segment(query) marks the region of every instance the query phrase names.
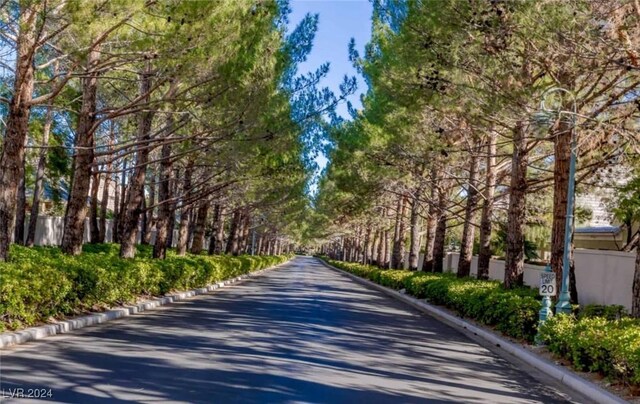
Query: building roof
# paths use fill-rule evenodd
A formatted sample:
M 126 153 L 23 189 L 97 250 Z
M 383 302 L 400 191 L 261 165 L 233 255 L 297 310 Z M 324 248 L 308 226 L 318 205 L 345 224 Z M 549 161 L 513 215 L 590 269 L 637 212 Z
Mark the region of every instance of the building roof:
M 587 227 L 575 228 L 575 233 L 586 234 L 590 233 L 593 234 L 618 234 L 621 230 L 620 226 L 591 226 Z

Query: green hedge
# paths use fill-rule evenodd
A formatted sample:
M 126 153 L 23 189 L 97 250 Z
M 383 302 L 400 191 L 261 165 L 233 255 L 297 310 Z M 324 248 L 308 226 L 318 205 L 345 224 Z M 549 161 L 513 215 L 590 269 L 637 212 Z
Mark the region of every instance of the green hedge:
M 376 267 L 338 261 L 326 260 L 331 264 L 359 276 L 394 289 L 405 289 L 407 293 L 419 298 L 427 299 L 432 303 L 446 306 L 454 310 L 463 316 L 473 318 L 480 322 L 493 327 L 512 337 L 531 342 L 535 338 L 538 315 L 541 305 L 537 297 L 537 291 L 530 288 L 522 288 L 514 290 L 505 290 L 498 281 L 481 281 L 469 278 L 460 279 L 449 273 L 441 274 L 418 272 L 403 270 L 381 270 Z
M 548 347 L 550 351 L 571 361 L 574 367 L 579 370 L 595 372 L 599 372 L 610 378 L 619 380 L 626 384 L 635 385 L 640 385 L 640 319 L 624 318 L 613 320 L 602 317 L 592 317 L 584 316 L 578 319 L 571 315 L 558 315 L 545 322 L 540 328 L 541 338 Z
M 119 246 L 115 244 L 85 245 L 82 254 L 73 257 L 62 254 L 58 248 L 37 247 L 31 248 L 12 246 L 10 263 L 0 263 L 0 330 L 21 328 L 66 315 L 132 302 L 139 296 L 162 295 L 170 291 L 197 288 L 281 263 L 287 260 L 289 256 L 218 256 L 196 255 L 176 256 L 171 250 L 165 260 L 151 259 L 151 246 L 139 246 L 137 257 L 133 259 L 122 259 L 118 257 Z
M 376 267 L 331 260 L 321 257 L 332 265 L 385 286 L 397 289 L 405 289 L 407 293 L 421 299 L 426 299 L 432 303 L 447 306 L 461 315 L 491 326 L 510 336 L 532 342 L 537 331 L 538 313 L 541 307 L 536 290 L 531 288 L 505 290 L 498 281 L 482 281 L 469 278 L 458 279 L 454 274 L 447 273 L 443 274 L 416 272 L 404 270 L 381 270 Z M 548 320 L 540 329 L 541 340 L 547 345 L 550 351 L 571 361 L 577 370 L 597 372 L 628 385 L 640 386 L 640 319 L 629 319 L 623 306 L 587 305 L 581 309 L 577 317 L 573 315 L 559 315 Z

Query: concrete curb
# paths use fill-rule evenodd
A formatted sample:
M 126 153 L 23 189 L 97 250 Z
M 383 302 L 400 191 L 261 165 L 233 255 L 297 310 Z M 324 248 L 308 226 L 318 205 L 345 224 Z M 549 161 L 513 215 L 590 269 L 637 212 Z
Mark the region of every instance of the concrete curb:
M 74 330 L 110 321 L 160 307 L 171 303 L 185 300 L 192 297 L 210 292 L 238 282 L 242 280 L 260 275 L 269 270 L 277 268 L 289 262 L 289 261 L 270 267 L 249 273 L 200 288 L 148 300 L 139 303 L 134 305 L 128 305 L 110 310 L 105 312 L 92 314 L 88 315 L 61 321 L 57 323 L 34 327 L 27 328 L 23 330 L 12 332 L 7 332 L 0 334 L 0 349 L 33 341 L 40 340 L 53 335 L 69 333 Z
M 498 348 L 505 351 L 572 389 L 590 398 L 596 402 L 604 404 L 619 403 L 623 404 L 628 402 L 619 397 L 612 394 L 593 383 L 584 379 L 567 369 L 556 365 L 515 344 L 484 329 L 476 326 L 458 317 L 454 316 L 435 306 L 418 299 L 362 278 L 330 265 L 323 260 L 319 259 L 325 266 L 342 274 L 357 282 L 382 292 L 419 310 L 435 317 L 456 328 L 463 329 L 473 333 Z

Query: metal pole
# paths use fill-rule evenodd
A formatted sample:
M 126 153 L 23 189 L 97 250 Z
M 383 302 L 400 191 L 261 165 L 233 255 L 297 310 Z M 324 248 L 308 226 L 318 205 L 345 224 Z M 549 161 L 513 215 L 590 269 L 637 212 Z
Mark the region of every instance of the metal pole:
M 543 343 L 542 339 L 540 335 L 540 328 L 544 322 L 553 316 L 552 304 L 551 299 L 548 295 L 544 295 L 541 304 L 542 306 L 539 312 L 538 331 L 535 337 L 535 341 L 537 345 L 542 345 Z M 553 272 L 550 265 L 546 265 L 544 272 L 549 273 Z
M 576 96 L 569 90 L 559 87 L 554 87 L 545 92 L 541 105 L 542 110 L 549 111 L 544 105 L 544 100 L 549 93 L 556 92 L 563 92 L 571 96 L 573 101 L 573 105 L 571 135 L 571 149 L 567 203 L 565 227 L 561 291 L 556 306 L 556 313 L 571 313 L 569 273 L 570 271 L 570 250 L 573 226 L 575 195 L 575 180 L 577 160 L 577 107 Z M 560 110 L 560 114 L 570 112 Z
M 569 277 L 570 271 L 570 254 L 574 215 L 575 191 L 575 183 L 577 156 L 576 123 L 575 99 L 574 102 L 574 113 L 572 121 L 571 153 L 567 203 L 567 209 L 565 227 L 565 233 L 563 257 L 562 282 L 560 295 L 556 307 L 556 313 L 562 313 L 569 314 L 572 310 L 570 300 L 570 281 Z

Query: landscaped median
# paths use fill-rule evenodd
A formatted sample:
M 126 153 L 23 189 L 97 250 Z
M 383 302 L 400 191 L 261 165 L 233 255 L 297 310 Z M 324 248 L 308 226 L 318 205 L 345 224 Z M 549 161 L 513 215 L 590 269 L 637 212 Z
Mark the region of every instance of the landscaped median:
M 291 256 L 218 256 L 196 255 L 177 256 L 170 251 L 166 260 L 151 259 L 151 246 L 139 246 L 137 257 L 133 259 L 122 259 L 118 257 L 119 246 L 115 244 L 85 245 L 83 253 L 77 256 L 66 256 L 57 248 L 39 247 L 29 248 L 12 246 L 10 262 L 0 264 L 0 331 L 14 330 L 67 316 L 102 310 L 114 306 L 132 303 L 142 297 L 160 296 L 170 292 L 198 288 L 282 263 L 288 260 Z
M 398 290 L 404 289 L 406 293 L 434 304 L 446 306 L 463 316 L 492 327 L 509 336 L 528 343 L 533 342 L 537 332 L 538 313 L 541 305 L 536 289 L 526 288 L 507 290 L 497 281 L 486 281 L 469 278 L 458 278 L 452 273 L 439 274 L 401 270 L 382 270 L 377 267 L 332 260 L 320 256 L 331 265 L 384 286 Z M 594 311 L 592 306 L 576 315 L 560 315 L 548 320 L 540 330 L 540 337 L 550 351 L 570 361 L 577 370 L 597 372 L 615 381 L 637 390 L 640 386 L 640 320 L 622 316 L 618 306 Z

